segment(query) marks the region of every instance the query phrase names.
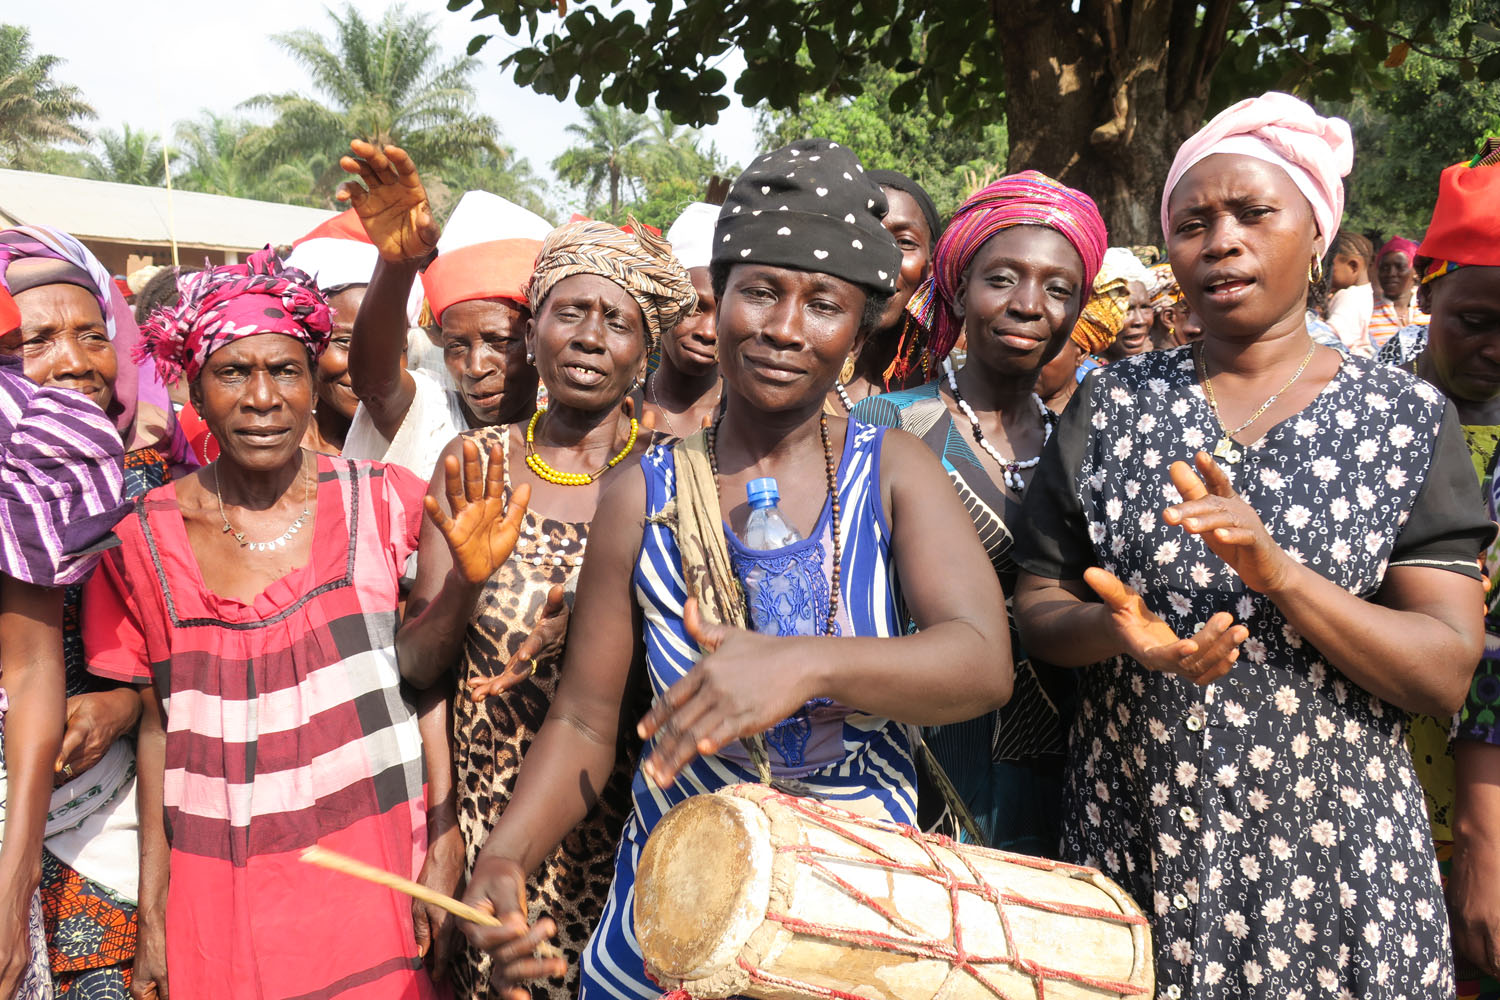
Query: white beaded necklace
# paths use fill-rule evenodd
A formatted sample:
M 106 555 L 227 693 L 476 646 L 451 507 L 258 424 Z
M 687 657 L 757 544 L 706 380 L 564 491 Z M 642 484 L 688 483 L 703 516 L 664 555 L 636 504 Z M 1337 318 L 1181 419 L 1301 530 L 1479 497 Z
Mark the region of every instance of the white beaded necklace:
M 984 437 L 977 415 L 961 395 L 951 360 L 945 359 L 943 363 L 949 386 L 960 409 L 969 420 L 975 440 L 1003 469 L 1004 483 L 1018 495 L 1024 491 L 1025 485 L 1019 472 L 1035 467 L 1040 462 L 1041 453 L 1031 459 L 1020 461 L 1005 458 Z M 1042 419 L 1044 428 L 1043 449 L 1052 434 L 1052 421 L 1050 412 L 1039 395 L 1033 393 L 1032 398 Z

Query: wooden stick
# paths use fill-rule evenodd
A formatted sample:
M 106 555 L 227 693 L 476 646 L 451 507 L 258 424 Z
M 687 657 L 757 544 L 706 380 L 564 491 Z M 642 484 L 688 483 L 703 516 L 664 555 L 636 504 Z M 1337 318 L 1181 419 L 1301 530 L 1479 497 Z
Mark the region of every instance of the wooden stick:
M 444 910 L 457 917 L 482 926 L 495 927 L 503 926 L 502 922 L 493 915 L 470 906 L 428 887 L 320 846 L 312 846 L 304 850 L 300 857 L 301 861 L 387 887 Z

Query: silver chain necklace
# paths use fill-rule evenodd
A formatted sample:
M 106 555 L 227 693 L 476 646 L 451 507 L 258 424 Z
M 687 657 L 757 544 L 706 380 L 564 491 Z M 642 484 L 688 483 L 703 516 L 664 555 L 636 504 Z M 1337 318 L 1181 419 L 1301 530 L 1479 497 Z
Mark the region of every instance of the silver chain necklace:
M 261 542 L 247 542 L 244 533 L 234 530 L 228 518 L 222 497 L 219 469 L 216 463 L 214 470 L 215 494 L 223 525 L 223 532 L 231 534 L 239 545 L 252 551 L 269 551 L 282 548 L 299 532 L 312 513 L 311 505 L 312 493 L 311 471 L 304 467 L 304 508 L 282 535 L 272 540 Z M 312 465 L 316 466 L 315 456 Z
M 977 415 L 960 393 L 954 369 L 950 360 L 945 359 L 943 363 L 949 386 L 960 409 L 969 420 L 975 440 L 1002 468 L 1004 481 L 1018 496 L 1024 492 L 1025 484 L 1019 472 L 1035 467 L 1040 462 L 1041 453 L 1031 459 L 1020 461 L 1004 457 L 984 437 Z M 1039 396 L 1033 392 L 1032 397 L 1042 419 L 1044 430 L 1043 450 L 1052 432 L 1052 422 L 1050 412 Z

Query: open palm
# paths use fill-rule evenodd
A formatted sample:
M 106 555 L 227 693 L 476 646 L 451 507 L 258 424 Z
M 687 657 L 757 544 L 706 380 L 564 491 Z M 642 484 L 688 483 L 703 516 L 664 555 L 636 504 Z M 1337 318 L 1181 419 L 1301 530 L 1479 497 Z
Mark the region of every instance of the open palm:
M 445 490 L 451 517 L 431 495 L 424 500 L 427 513 L 448 544 L 455 569 L 466 582 L 477 585 L 489 579 L 509 558 L 518 540 L 520 527 L 529 499 L 530 487 L 526 483 L 516 488 L 508 505 L 504 497 L 504 457 L 498 445 L 491 449 L 487 471 L 482 467 L 477 446 L 471 441 L 464 441 L 462 463 L 457 456 L 449 455 L 445 460 Z
M 423 259 L 435 251 L 440 229 L 432 216 L 426 192 L 409 155 L 398 147 L 389 145 L 379 148 L 361 139 L 350 142 L 351 154 L 341 158 L 340 165 L 347 172 L 359 177 L 363 185 L 350 180 L 339 188 L 338 198 L 351 204 L 383 260 L 398 261 Z

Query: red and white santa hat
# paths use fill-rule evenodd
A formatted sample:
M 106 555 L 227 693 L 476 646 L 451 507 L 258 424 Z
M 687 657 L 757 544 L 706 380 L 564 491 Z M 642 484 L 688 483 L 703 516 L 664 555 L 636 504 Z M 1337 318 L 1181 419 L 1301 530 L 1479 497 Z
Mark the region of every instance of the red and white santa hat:
M 455 208 L 438 242 L 438 256 L 423 273 L 423 283 L 434 318 L 440 322 L 443 311 L 457 302 L 495 298 L 526 304 L 524 289 L 542 240 L 554 228 L 547 220 L 493 193 L 478 190 L 465 193 Z
M 321 224 L 293 243 L 293 249 L 285 261 L 286 266 L 298 268 L 310 275 L 324 294 L 354 285 L 368 285 L 378 259 L 378 252 L 366 234 L 355 210 L 351 208 Z M 416 326 L 420 316 L 423 291 L 421 284 L 414 282 L 407 304 L 407 321 L 409 326 Z

